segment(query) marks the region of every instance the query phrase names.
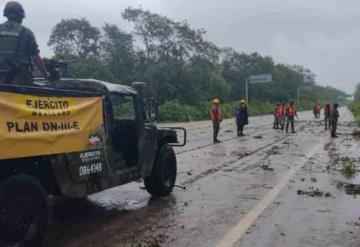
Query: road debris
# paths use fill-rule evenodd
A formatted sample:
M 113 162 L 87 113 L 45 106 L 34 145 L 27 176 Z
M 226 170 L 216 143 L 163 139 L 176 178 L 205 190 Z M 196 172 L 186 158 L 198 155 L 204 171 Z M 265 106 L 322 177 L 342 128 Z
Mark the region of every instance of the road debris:
M 331 193 L 328 192 L 324 193 L 324 192 L 319 190 L 318 188 L 315 188 L 312 186 L 307 189 L 309 190 L 300 190 L 302 189 L 297 190 L 297 194 L 300 195 L 307 195 L 311 197 L 332 197 Z
M 266 151 L 266 152 L 268 156 L 272 155 L 276 155 L 280 154 L 279 147 L 277 146 L 273 146 L 272 148 Z
M 267 165 L 261 165 L 260 167 L 264 170 L 268 171 L 272 171 L 275 170 Z
M 360 195 L 360 184 L 356 184 L 350 183 L 339 181 L 336 186 L 340 189 L 343 188 L 345 190 L 346 194 L 353 195 Z
M 175 185 L 173 186 L 181 189 L 186 190 L 186 186 Z

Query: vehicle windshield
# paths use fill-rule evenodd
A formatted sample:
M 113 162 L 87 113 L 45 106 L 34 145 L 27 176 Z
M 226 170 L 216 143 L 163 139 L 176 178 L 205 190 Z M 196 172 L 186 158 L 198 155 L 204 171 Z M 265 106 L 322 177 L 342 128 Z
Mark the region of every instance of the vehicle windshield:
M 135 115 L 134 98 L 133 96 L 121 95 L 115 94 L 110 96 L 112 101 L 114 116 L 115 119 L 124 120 L 135 120 Z

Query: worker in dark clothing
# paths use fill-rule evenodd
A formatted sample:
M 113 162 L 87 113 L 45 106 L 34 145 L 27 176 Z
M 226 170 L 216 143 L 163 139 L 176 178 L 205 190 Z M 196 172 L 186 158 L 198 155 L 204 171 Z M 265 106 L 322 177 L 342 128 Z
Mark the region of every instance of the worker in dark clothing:
M 295 107 L 294 102 L 290 102 L 290 103 L 286 110 L 286 116 L 287 120 L 286 125 L 286 131 L 288 134 L 289 125 L 291 125 L 292 133 L 296 133 L 294 125 L 295 117 L 297 117 L 297 112 Z
M 244 100 L 240 100 L 240 103 L 236 111 L 236 117 L 237 131 L 237 135 L 240 136 L 244 136 L 243 131 L 244 126 L 248 124 L 248 115 L 246 101 Z
M 213 127 L 213 141 L 214 143 L 218 143 L 220 142 L 218 139 L 218 135 L 220 128 L 220 124 L 222 120 L 222 114 L 219 104 L 220 106 L 220 102 L 219 100 L 215 98 L 212 102 L 213 105 L 210 111 L 210 116 L 212 121 Z
M 333 138 L 337 138 L 338 136 L 336 134 L 338 122 L 339 115 L 338 108 L 338 104 L 336 103 L 333 104 L 333 110 L 332 108 L 330 116 L 331 130 L 331 137 Z
M 8 20 L 4 23 L 0 24 L 0 83 L 11 84 L 33 84 L 32 67 L 32 61 L 36 65 L 46 79 L 48 75 L 43 61 L 39 54 L 40 54 L 36 40 L 32 31 L 22 25 L 22 22 L 25 16 L 25 11 L 20 3 L 12 1 L 7 3 L 4 9 L 4 15 Z
M 330 127 L 330 117 L 331 109 L 330 104 L 326 104 L 325 108 L 324 109 L 324 118 L 325 126 L 325 130 L 328 130 Z

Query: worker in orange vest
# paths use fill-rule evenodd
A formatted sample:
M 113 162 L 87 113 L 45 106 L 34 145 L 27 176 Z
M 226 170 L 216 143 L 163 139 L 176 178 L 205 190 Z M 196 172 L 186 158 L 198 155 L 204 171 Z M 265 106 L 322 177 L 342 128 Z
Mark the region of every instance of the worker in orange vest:
M 294 121 L 295 117 L 298 117 L 297 112 L 295 107 L 294 102 L 291 101 L 286 109 L 286 115 L 287 119 L 286 126 L 286 132 L 288 132 L 289 125 L 291 125 L 292 133 L 296 133 L 294 125 Z
M 279 129 L 280 115 L 280 103 L 277 103 L 274 109 L 274 113 L 273 111 L 274 116 L 274 120 L 273 129 Z
M 279 123 L 280 121 L 281 130 L 284 130 L 286 118 L 286 112 L 287 104 L 284 102 L 283 102 L 280 107 L 280 119 Z
M 212 102 L 213 105 L 210 111 L 210 116 L 212 121 L 213 129 L 213 141 L 214 143 L 218 143 L 220 142 L 218 139 L 218 135 L 220 127 L 220 123 L 222 120 L 222 114 L 219 104 L 220 106 L 220 102 L 219 99 L 215 98 Z
M 315 119 L 319 119 L 320 118 L 320 114 L 321 110 L 320 104 L 316 103 L 313 108 L 313 114 Z

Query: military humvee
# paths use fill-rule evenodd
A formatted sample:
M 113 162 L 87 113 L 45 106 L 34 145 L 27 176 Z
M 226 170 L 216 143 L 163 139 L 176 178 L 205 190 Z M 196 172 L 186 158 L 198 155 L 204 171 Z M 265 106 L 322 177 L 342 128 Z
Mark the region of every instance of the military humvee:
M 147 191 L 154 196 L 166 196 L 171 192 L 175 183 L 177 170 L 176 157 L 172 146 L 181 146 L 186 144 L 186 130 L 182 128 L 157 128 L 155 124 L 157 117 L 157 102 L 152 98 L 145 98 L 143 92 L 144 83 L 133 83 L 132 87 L 89 79 L 59 79 L 50 85 L 39 79 L 33 86 L 15 85 L 0 85 L 0 240 L 0 246 L 38 246 L 48 223 L 49 208 L 48 203 L 48 195 L 59 195 L 71 198 L 83 198 L 90 194 L 143 178 Z M 179 143 L 177 134 L 179 130 L 184 132 L 183 141 Z

